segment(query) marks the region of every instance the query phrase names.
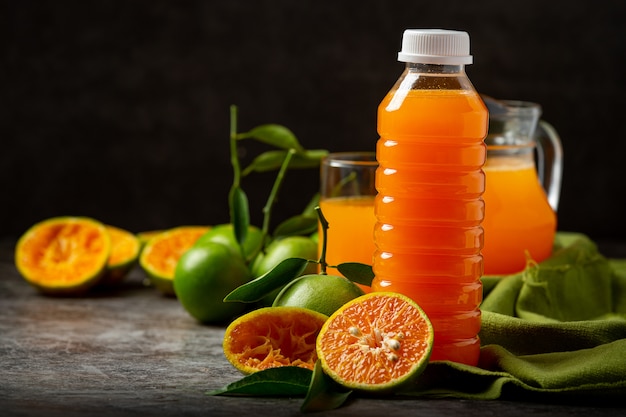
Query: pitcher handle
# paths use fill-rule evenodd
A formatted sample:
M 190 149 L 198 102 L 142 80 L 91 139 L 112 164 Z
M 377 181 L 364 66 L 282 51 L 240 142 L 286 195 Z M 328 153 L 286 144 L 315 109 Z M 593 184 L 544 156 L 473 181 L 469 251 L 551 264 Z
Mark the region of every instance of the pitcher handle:
M 536 138 L 538 143 L 537 150 L 537 166 L 540 180 L 543 187 L 546 191 L 548 200 L 551 207 L 556 212 L 559 204 L 563 165 L 563 151 L 560 138 L 554 127 L 544 120 L 539 120 L 539 131 Z

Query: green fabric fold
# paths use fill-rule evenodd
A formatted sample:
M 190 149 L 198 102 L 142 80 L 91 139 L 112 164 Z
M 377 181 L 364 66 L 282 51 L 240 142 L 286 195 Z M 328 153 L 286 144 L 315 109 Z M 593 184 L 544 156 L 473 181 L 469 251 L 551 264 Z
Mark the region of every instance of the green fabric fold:
M 451 397 L 475 399 L 514 399 L 579 402 L 604 405 L 607 400 L 618 400 L 626 396 L 626 259 L 608 259 L 600 254 L 595 243 L 583 234 L 559 232 L 555 240 L 553 256 L 538 264 L 530 261 L 525 270 L 518 274 L 500 277 L 488 276 L 483 278 L 484 297 L 482 305 L 481 352 L 479 363 L 477 367 L 444 361 L 431 363 L 415 386 L 411 387 L 404 395 L 432 397 Z

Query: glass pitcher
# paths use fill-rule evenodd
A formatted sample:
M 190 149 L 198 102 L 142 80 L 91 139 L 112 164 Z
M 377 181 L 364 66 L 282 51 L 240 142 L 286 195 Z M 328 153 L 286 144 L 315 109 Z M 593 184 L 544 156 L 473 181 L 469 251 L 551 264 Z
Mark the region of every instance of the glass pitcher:
M 496 100 L 489 97 L 482 97 L 489 111 L 489 131 L 485 142 L 487 146 L 487 159 L 484 169 L 486 176 L 484 232 L 484 246 L 483 251 L 485 275 L 499 275 L 515 273 L 524 270 L 528 260 L 539 262 L 550 256 L 557 227 L 556 213 L 559 200 L 563 162 L 561 142 L 556 130 L 546 121 L 540 120 L 541 106 L 535 103 L 509 100 Z

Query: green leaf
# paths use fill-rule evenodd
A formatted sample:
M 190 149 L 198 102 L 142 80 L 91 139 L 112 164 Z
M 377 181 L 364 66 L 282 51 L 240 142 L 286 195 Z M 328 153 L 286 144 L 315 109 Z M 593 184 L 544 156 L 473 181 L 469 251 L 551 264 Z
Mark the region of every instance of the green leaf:
M 232 188 L 230 197 L 231 199 L 231 222 L 233 225 L 234 234 L 237 242 L 241 248 L 246 239 L 249 225 L 250 225 L 250 221 L 248 199 L 246 194 L 240 187 L 236 186 Z
M 309 217 L 315 218 L 317 223 L 318 216 L 317 213 L 316 208 L 319 204 L 320 197 L 320 193 L 318 192 L 313 196 L 301 214 L 304 216 Z
M 291 161 L 290 168 L 314 168 L 319 166 L 322 160 L 328 153 L 328 151 L 324 149 L 317 149 L 313 150 L 306 150 L 303 152 L 297 153 Z
M 301 275 L 310 261 L 302 258 L 287 258 L 282 261 L 272 269 L 263 275 L 238 287 L 224 297 L 224 302 L 243 302 L 247 303 L 259 301 L 265 296 L 293 280 Z
M 274 170 L 279 169 L 282 164 L 286 155 L 287 155 L 287 151 L 280 151 L 274 150 L 264 152 L 255 157 L 253 161 L 243 170 L 242 175 L 246 176 L 252 172 L 265 172 Z
M 325 411 L 339 408 L 347 399 L 352 392 L 342 387 L 325 374 L 321 366 L 321 362 L 318 360 L 315 365 L 308 390 L 304 400 L 301 406 L 301 413 Z
M 285 150 L 294 149 L 299 152 L 304 150 L 301 145 L 291 130 L 284 126 L 276 124 L 266 124 L 254 128 L 248 132 L 239 134 L 237 139 L 246 139 L 251 138 L 259 141 Z
M 208 392 L 207 395 L 221 395 L 226 396 L 230 395 L 253 396 L 304 396 L 308 391 L 311 379 L 312 372 L 304 368 L 293 366 L 284 366 L 282 367 L 270 368 L 253 373 L 220 389 Z
M 279 169 L 286 156 L 288 151 L 282 150 L 273 150 L 264 152 L 256 157 L 243 171 L 242 175 L 248 175 L 252 172 L 265 172 Z M 291 160 L 288 167 L 291 168 L 314 168 L 319 166 L 321 160 L 328 152 L 325 150 L 308 150 L 296 153 Z
M 365 264 L 353 262 L 344 263 L 337 265 L 338 271 L 347 278 L 352 281 L 364 285 L 371 286 L 372 281 L 374 277 L 374 274 L 371 266 Z
M 315 210 L 319 203 L 320 194 L 316 193 L 311 199 L 301 214 L 289 218 L 282 222 L 275 228 L 273 236 L 276 238 L 298 235 L 305 235 L 310 234 L 316 231 L 318 227 L 318 218 L 316 210 Z
M 309 234 L 317 230 L 317 218 L 313 218 L 301 215 L 296 215 L 280 223 L 275 229 L 273 235 L 275 239 L 282 237 L 298 235 L 304 235 Z

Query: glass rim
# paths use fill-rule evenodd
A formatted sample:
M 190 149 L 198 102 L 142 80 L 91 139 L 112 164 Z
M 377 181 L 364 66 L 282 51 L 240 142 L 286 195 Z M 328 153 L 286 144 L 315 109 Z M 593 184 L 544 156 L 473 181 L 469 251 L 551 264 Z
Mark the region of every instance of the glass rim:
M 327 154 L 323 159 L 322 163 L 332 167 L 340 167 L 338 168 L 359 166 L 368 167 L 378 167 L 378 162 L 376 159 L 376 153 L 373 151 L 347 151 L 345 152 L 335 152 Z
M 490 111 L 490 117 L 494 118 L 507 117 L 514 115 L 525 115 L 540 116 L 542 112 L 542 108 L 541 105 L 535 102 L 520 100 L 509 100 L 505 99 L 497 101 L 498 105 L 496 106 L 488 107 Z

